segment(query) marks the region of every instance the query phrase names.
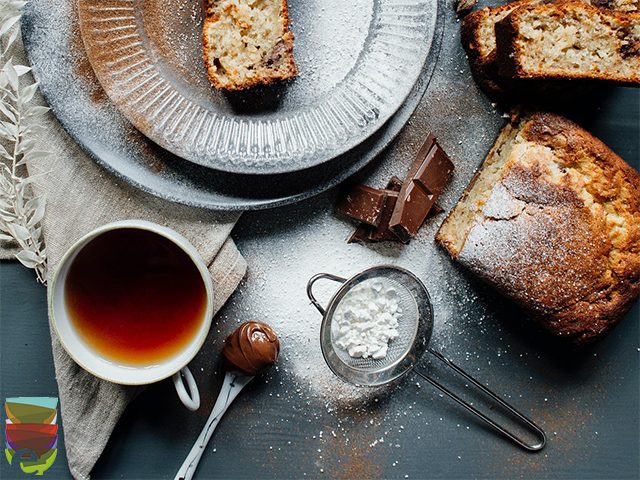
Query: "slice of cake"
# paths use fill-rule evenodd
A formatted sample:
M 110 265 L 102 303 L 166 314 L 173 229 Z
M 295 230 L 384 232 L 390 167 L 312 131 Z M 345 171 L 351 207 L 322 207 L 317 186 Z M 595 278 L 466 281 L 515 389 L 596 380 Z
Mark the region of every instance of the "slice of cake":
M 640 293 L 640 175 L 601 142 L 572 122 L 555 114 L 537 113 L 520 119 L 516 117 L 505 127 L 463 196 L 441 227 L 435 238 L 452 257 L 524 308 L 547 329 L 557 335 L 581 343 L 593 340 L 612 328 L 630 308 Z
M 287 79 L 298 75 L 293 53 L 294 35 L 289 29 L 287 0 L 208 0 L 205 5 L 205 17 L 203 35 L 204 58 L 210 81 L 216 88 L 229 91 L 242 90 L 259 85 L 264 85 Z
M 464 17 L 461 26 L 461 42 L 467 53 L 471 69 L 475 79 L 482 88 L 489 92 L 499 93 L 504 90 L 503 82 L 498 75 L 496 60 L 496 47 L 495 24 L 521 6 L 540 3 L 540 0 L 520 0 L 497 7 L 485 7 Z
M 546 0 L 519 0 L 497 7 L 486 7 L 467 15 L 463 20 L 461 26 L 461 39 L 468 56 L 472 72 L 478 84 L 489 94 L 502 93 L 513 87 L 510 80 L 499 75 L 497 62 L 495 25 L 518 8 L 525 6 L 533 6 L 543 4 Z M 640 12 L 640 0 L 584 0 L 584 3 L 589 3 L 596 7 L 623 12 Z
M 517 9 L 496 24 L 496 49 L 500 75 L 518 79 L 551 79 L 556 80 L 597 79 L 626 84 L 640 84 L 640 13 L 622 13 L 600 8 L 578 1 L 570 1 L 534 6 L 525 6 Z

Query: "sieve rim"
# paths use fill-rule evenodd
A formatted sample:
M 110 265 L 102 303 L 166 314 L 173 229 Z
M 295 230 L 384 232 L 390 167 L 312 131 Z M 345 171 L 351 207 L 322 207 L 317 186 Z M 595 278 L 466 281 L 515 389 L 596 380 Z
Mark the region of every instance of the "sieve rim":
M 365 268 L 346 279 L 330 275 L 334 281 L 342 281 L 342 284 L 333 295 L 325 308 L 320 329 L 320 339 L 321 349 L 325 362 L 333 373 L 343 380 L 359 386 L 376 387 L 392 382 L 410 371 L 423 355 L 431 337 L 433 326 L 433 305 L 427 289 L 423 282 L 412 272 L 402 267 L 386 264 Z M 384 367 L 373 372 L 369 372 L 361 368 L 350 366 L 345 363 L 339 358 L 332 345 L 331 320 L 337 306 L 344 296 L 355 284 L 373 277 L 384 277 L 385 270 L 405 275 L 413 281 L 422 298 L 416 298 L 415 292 L 411 291 L 418 310 L 417 329 L 415 336 L 407 351 L 395 361 Z

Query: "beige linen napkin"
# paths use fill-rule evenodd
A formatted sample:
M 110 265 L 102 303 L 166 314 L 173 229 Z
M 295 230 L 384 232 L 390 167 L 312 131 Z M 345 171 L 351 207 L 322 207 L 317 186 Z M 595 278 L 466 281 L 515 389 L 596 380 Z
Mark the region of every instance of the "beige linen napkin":
M 216 313 L 235 289 L 246 272 L 246 264 L 229 235 L 239 214 L 224 214 L 186 207 L 165 201 L 142 192 L 116 179 L 93 162 L 72 140 L 50 114 L 46 120 L 46 131 L 39 136 L 36 149 L 51 152 L 50 156 L 28 165 L 30 174 L 45 173 L 38 180 L 35 193 L 46 196 L 47 206 L 43 227 L 49 265 L 49 279 L 55 273 L 59 260 L 74 241 L 94 228 L 109 222 L 126 219 L 144 219 L 170 227 L 185 236 L 198 250 L 208 266 L 214 281 L 214 307 Z M 81 369 L 64 351 L 55 333 L 51 331 L 54 363 L 58 387 L 68 464 L 74 479 L 88 479 L 90 471 L 101 454 L 115 425 L 129 402 L 134 398 L 138 389 L 113 384 L 99 379 Z M 1 244 L 0 258 L 10 258 L 12 253 L 11 245 Z

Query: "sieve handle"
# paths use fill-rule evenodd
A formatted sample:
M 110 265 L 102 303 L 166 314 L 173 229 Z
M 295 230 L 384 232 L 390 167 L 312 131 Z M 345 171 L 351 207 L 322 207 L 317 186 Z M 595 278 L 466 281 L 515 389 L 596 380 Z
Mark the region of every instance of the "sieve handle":
M 546 435 L 542 429 L 512 406 L 486 387 L 447 358 L 441 353 L 430 348 L 426 349 L 440 361 L 460 375 L 501 406 L 524 424 L 539 438 L 539 442 L 534 445 L 527 444 L 513 433 L 501 426 L 434 379 L 414 367 L 414 372 L 434 386 L 447 396 L 478 417 L 499 433 L 527 451 L 534 452 L 541 450 L 546 445 Z
M 309 298 L 312 303 L 324 317 L 325 313 L 325 308 L 319 303 L 313 294 L 312 290 L 314 283 L 318 280 L 322 279 L 326 279 L 341 283 L 348 281 L 345 278 L 330 274 L 326 273 L 320 273 L 315 275 L 308 281 L 307 288 L 307 294 Z

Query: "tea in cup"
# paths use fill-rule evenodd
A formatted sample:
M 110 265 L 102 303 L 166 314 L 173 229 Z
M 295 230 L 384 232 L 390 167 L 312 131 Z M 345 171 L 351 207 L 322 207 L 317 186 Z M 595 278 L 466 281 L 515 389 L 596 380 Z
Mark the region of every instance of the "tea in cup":
M 213 283 L 207 267 L 194 247 L 181 234 L 162 226 L 145 221 L 131 220 L 108 224 L 89 233 L 75 243 L 64 256 L 53 279 L 50 290 L 49 305 L 52 322 L 64 348 L 81 367 L 98 377 L 118 384 L 133 385 L 149 384 L 172 376 L 178 395 L 187 408 L 194 410 L 199 407 L 199 393 L 191 372 L 186 366 L 202 346 L 211 324 L 213 313 Z M 188 383 L 190 395 L 185 387 L 182 375 Z

